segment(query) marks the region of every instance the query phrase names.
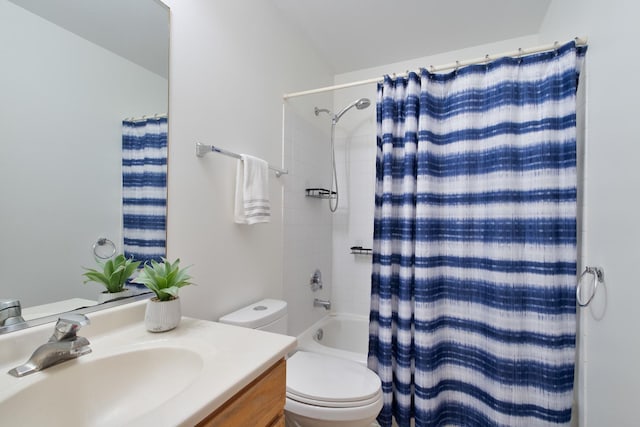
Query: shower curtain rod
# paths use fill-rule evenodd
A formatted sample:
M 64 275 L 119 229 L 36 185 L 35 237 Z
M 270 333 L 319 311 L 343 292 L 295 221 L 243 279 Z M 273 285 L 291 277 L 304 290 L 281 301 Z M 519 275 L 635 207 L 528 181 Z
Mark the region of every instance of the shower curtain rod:
M 161 114 L 148 115 L 144 115 L 140 117 L 133 117 L 123 119 L 126 121 L 138 122 L 153 118 L 159 119 L 160 118 L 168 118 L 168 116 L 165 112 Z
M 560 42 L 556 41 L 555 42 L 539 46 L 524 49 L 520 48 L 517 50 L 495 54 L 488 54 L 482 57 L 440 65 L 425 67 L 431 72 L 436 72 L 463 67 L 468 65 L 485 63 L 503 57 L 518 57 L 552 50 L 560 46 Z M 381 82 L 381 76 L 369 79 L 336 85 L 309 90 L 283 94 L 283 100 L 295 97 L 320 93 Z M 577 46 L 583 46 L 587 44 L 587 37 L 574 37 Z M 408 76 L 408 71 L 395 76 L 400 77 Z

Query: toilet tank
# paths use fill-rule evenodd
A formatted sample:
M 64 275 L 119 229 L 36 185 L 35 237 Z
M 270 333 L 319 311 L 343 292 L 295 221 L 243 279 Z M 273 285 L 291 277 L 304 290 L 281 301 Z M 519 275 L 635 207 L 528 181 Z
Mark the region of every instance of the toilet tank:
M 287 334 L 287 304 L 284 300 L 268 299 L 264 299 L 221 317 L 218 322 L 271 332 L 283 334 Z

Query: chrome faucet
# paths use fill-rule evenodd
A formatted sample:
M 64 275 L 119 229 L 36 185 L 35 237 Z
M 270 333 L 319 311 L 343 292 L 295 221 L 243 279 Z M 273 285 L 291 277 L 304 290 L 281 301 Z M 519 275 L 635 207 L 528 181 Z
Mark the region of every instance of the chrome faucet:
M 54 332 L 49 341 L 36 349 L 28 361 L 24 364 L 10 370 L 8 373 L 17 377 L 21 377 L 39 371 L 68 360 L 90 353 L 89 341 L 84 337 L 77 336 L 76 333 L 81 327 L 90 324 L 89 320 L 85 315 L 81 314 L 70 313 L 62 316 L 58 319 L 55 327 Z
M 328 300 L 321 299 L 315 298 L 313 303 L 314 307 L 324 307 L 327 311 L 331 309 L 331 302 Z
M 25 321 L 22 317 L 21 312 L 21 305 L 18 299 L 0 299 L 0 327 L 10 326 L 25 323 Z

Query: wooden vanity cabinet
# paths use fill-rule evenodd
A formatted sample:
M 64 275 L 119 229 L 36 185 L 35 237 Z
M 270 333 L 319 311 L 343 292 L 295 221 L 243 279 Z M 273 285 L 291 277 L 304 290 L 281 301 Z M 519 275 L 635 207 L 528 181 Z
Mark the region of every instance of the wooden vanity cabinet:
M 199 423 L 196 427 L 237 427 L 241 426 L 262 427 L 285 427 L 284 409 L 286 394 L 286 366 L 284 358 L 275 364 L 251 383 L 239 392 Z

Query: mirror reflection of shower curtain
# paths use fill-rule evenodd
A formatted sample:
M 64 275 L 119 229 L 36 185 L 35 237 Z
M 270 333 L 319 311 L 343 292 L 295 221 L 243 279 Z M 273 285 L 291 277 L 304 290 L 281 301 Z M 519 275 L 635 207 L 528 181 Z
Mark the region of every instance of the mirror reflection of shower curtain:
M 576 313 L 576 85 L 584 50 L 571 43 L 551 52 L 517 58 L 504 58 L 486 65 L 469 66 L 447 74 L 411 73 L 408 78 L 386 79 L 378 88 L 378 139 L 374 231 L 369 366 L 381 376 L 385 405 L 378 419 L 382 427 L 390 427 L 392 415 L 400 427 L 409 427 L 413 417 L 416 427 L 448 425 L 473 426 L 523 426 L 568 425 L 571 418 L 575 353 Z
M 166 214 L 167 192 L 167 117 L 153 117 L 140 120 L 123 120 L 122 125 L 123 228 L 124 252 L 126 257 L 145 262 L 153 259 L 159 261 L 166 253 Z

